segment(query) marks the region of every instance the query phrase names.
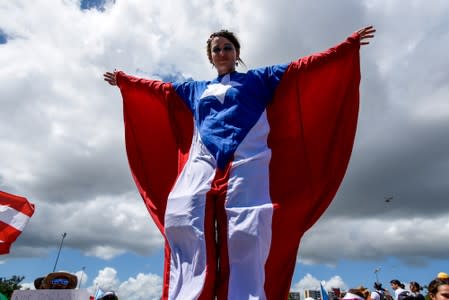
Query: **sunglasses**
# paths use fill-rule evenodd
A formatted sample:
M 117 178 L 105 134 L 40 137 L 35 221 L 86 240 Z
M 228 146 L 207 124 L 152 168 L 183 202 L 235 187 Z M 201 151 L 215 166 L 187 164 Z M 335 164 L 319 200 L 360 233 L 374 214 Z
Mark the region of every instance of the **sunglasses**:
M 222 48 L 218 47 L 214 47 L 212 50 L 213 53 L 217 54 L 221 52 L 223 50 L 225 52 L 229 52 L 234 50 L 234 47 L 231 45 L 226 45 Z

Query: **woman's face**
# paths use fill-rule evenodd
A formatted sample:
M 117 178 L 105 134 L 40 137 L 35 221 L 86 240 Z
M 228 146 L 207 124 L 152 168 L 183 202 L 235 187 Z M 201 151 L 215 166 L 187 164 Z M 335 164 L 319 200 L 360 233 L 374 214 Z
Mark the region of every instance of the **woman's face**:
M 449 285 L 445 284 L 444 285 L 440 285 L 436 294 L 435 295 L 431 294 L 430 293 L 430 298 L 433 300 L 449 300 Z
M 236 62 L 239 58 L 239 54 L 233 45 L 231 41 L 223 37 L 218 36 L 213 38 L 211 42 L 211 52 L 212 62 L 217 70 L 219 75 L 223 75 L 231 72 L 235 70 Z

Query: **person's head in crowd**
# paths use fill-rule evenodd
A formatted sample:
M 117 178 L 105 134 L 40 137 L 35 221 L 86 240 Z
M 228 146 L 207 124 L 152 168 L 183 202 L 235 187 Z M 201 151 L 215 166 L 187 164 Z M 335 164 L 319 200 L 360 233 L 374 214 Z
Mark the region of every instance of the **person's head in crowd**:
M 420 284 L 415 281 L 411 281 L 409 285 L 410 291 L 414 293 L 418 293 L 422 290 L 422 286 L 421 288 Z
M 394 290 L 398 289 L 399 288 L 405 289 L 403 288 L 406 286 L 399 281 L 400 280 L 394 279 L 390 281 L 391 288 Z
M 449 300 L 449 278 L 436 278 L 430 282 L 428 286 L 428 290 L 429 296 L 431 300 Z

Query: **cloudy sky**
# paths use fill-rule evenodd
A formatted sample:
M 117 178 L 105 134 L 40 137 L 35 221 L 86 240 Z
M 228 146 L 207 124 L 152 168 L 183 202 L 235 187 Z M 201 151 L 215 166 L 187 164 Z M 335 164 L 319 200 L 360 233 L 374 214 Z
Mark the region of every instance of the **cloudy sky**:
M 332 204 L 316 225 L 303 237 L 291 289 L 316 288 L 320 279 L 326 281 L 326 287 L 350 288 L 361 284 L 371 287 L 377 276 L 387 287 L 390 279 L 397 278 L 406 283 L 414 279 L 425 285 L 440 271 L 449 271 L 449 65 L 449 1 L 423 1 L 356 0 L 350 1 L 191 0 L 147 1 L 143 0 L 89 1 L 69 0 L 0 0 L 0 190 L 25 196 L 36 205 L 36 212 L 8 255 L 0 256 L 0 277 L 23 275 L 27 284 L 53 270 L 62 234 L 67 233 L 56 269 L 77 273 L 83 287 L 94 291 L 96 287 L 116 290 L 123 299 L 158 299 L 161 290 L 162 258 L 162 239 L 150 219 L 130 176 L 124 146 L 122 109 L 119 91 L 103 82 L 102 72 L 116 68 L 140 76 L 165 79 L 180 78 L 210 79 L 215 76 L 205 54 L 205 42 L 211 32 L 225 27 L 237 33 L 242 43 L 241 56 L 248 68 L 286 62 L 331 47 L 359 28 L 369 24 L 374 24 L 378 32 L 371 44 L 361 50 L 361 103 L 357 136 L 351 162 L 342 186 Z

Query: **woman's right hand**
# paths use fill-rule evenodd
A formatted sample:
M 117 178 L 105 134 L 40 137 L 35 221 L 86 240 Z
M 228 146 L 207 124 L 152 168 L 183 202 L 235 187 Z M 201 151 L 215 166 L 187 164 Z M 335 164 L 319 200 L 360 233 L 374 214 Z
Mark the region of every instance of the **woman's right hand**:
M 104 78 L 105 81 L 109 83 L 109 84 L 113 86 L 117 86 L 117 82 L 116 77 L 117 71 L 114 70 L 114 72 L 107 72 L 103 74 Z

